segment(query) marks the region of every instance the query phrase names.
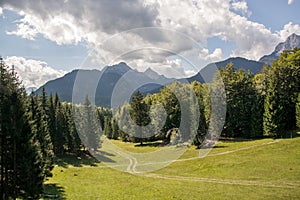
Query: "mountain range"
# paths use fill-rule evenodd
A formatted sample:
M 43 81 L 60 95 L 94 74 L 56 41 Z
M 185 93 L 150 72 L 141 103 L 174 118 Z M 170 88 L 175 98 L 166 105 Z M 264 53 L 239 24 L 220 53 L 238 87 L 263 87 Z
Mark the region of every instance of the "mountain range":
M 277 60 L 282 52 L 282 51 L 287 50 L 293 49 L 297 47 L 298 48 L 300 48 L 300 36 L 295 34 L 293 34 L 289 36 L 286 41 L 278 44 L 275 49 L 270 55 L 266 55 L 262 57 L 259 61 L 260 62 L 266 63 L 269 65 L 270 65 L 276 60 Z
M 45 89 L 48 94 L 53 94 L 58 93 L 62 101 L 71 102 L 73 97 L 73 103 L 82 103 L 87 93 L 90 97 L 95 99 L 95 104 L 98 106 L 110 107 L 114 88 L 121 81 L 123 81 L 121 85 L 117 86 L 122 88 L 118 90 L 120 93 L 124 92 L 125 94 L 129 87 L 140 91 L 144 94 L 158 92 L 164 85 L 169 84 L 175 80 L 158 74 L 150 68 L 143 72 L 139 72 L 131 68 L 126 63 L 122 62 L 112 66 L 108 66 L 100 70 L 74 70 L 60 78 L 49 81 L 35 92 L 40 94 L 43 86 Z M 225 67 L 228 63 L 232 63 L 236 70 L 241 68 L 246 71 L 250 70 L 253 75 L 259 73 L 265 64 L 271 65 L 280 55 L 281 51 L 292 49 L 296 47 L 300 47 L 300 36 L 293 34 L 288 37 L 286 41 L 277 45 L 274 51 L 269 55 L 265 55 L 258 61 L 250 60 L 239 57 L 226 59 L 226 60 L 209 64 L 203 68 L 194 76 L 183 79 L 176 79 L 179 81 L 187 81 L 189 82 L 198 81 L 202 83 L 211 81 L 213 75 L 218 68 Z M 124 81 L 122 78 L 125 74 L 129 77 Z M 77 81 L 80 80 L 80 84 L 76 84 Z M 144 85 L 140 87 L 136 86 Z

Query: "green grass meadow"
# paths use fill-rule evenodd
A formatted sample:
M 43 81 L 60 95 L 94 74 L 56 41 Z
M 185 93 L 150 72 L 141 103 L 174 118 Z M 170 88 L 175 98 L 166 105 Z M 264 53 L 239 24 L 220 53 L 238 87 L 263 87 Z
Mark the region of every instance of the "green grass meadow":
M 219 141 L 215 148 L 211 150 L 208 156 L 204 158 L 196 158 L 200 151 L 191 146 L 182 156 L 178 161 L 174 162 L 165 168 L 150 173 L 134 174 L 119 171 L 109 168 L 105 165 L 92 159 L 76 159 L 69 157 L 61 158 L 57 160 L 57 164 L 53 171 L 53 177 L 48 180 L 45 185 L 45 194 L 57 194 L 59 199 L 128 199 L 213 199 L 300 199 L 300 136 L 292 139 L 267 139 L 243 141 Z M 137 147 L 131 143 L 122 143 L 114 140 L 114 144 L 125 150 L 139 153 L 153 151 L 160 149 L 159 145 L 151 145 L 144 147 Z

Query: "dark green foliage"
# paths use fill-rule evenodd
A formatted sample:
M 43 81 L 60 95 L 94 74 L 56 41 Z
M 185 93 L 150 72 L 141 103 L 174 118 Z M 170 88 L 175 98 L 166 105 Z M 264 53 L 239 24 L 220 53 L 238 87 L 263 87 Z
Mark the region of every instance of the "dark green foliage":
M 227 108 L 225 126 L 224 125 L 223 135 L 230 137 L 253 137 L 251 130 L 257 129 L 251 126 L 256 126 L 256 122 L 251 123 L 251 117 L 255 115 L 255 112 L 261 112 L 258 104 L 260 99 L 255 95 L 256 91 L 253 82 L 253 78 L 250 72 L 246 74 L 244 70 L 235 71 L 232 64 L 228 64 L 225 68 L 221 69 L 221 75 L 224 82 L 226 93 Z
M 104 119 L 104 128 L 105 126 L 104 131 L 105 136 L 109 139 L 112 139 L 112 131 L 111 120 L 110 118 L 106 116 Z
M 298 95 L 296 106 L 296 124 L 297 128 L 300 128 L 300 92 Z
M 193 141 L 193 144 L 197 146 L 198 147 L 201 145 L 204 140 L 205 136 L 207 132 L 207 125 L 205 115 L 205 109 L 203 97 L 203 88 L 201 84 L 197 82 L 194 82 L 193 81 L 192 86 L 197 96 L 198 103 L 199 109 L 199 122 L 197 132 Z
M 265 65 L 262 70 L 261 73 L 257 74 L 253 77 L 253 83 L 255 87 L 255 93 L 253 96 L 253 102 L 251 112 L 251 117 L 250 121 L 251 125 L 251 129 L 249 137 L 254 138 L 258 138 L 263 137 L 263 125 L 264 105 L 265 98 L 267 91 L 267 85 L 268 67 Z
M 127 124 L 125 124 L 129 121 L 129 117 L 131 116 L 126 115 L 125 112 L 126 107 L 130 107 L 128 106 L 130 105 L 126 104 L 124 105 L 118 109 L 118 111 L 115 116 L 118 122 L 118 134 L 122 141 L 125 142 L 131 141 L 130 140 L 129 134 L 125 132 L 127 129 Z
M 41 151 L 41 168 L 45 177 L 47 176 L 51 176 L 51 171 L 53 167 L 53 160 L 54 158 L 53 147 L 48 126 L 48 120 L 45 109 L 44 111 L 43 109 L 43 105 L 38 103 L 38 98 L 35 96 L 31 95 L 30 98 L 30 108 L 33 110 L 30 110 L 30 116 L 32 131 L 39 143 Z
M 296 119 L 295 115 L 296 111 L 296 101 L 298 94 L 300 90 L 300 50 L 295 49 L 290 51 L 284 51 L 280 57 L 279 60 L 274 62 L 269 71 L 268 78 L 268 87 L 264 106 L 265 110 L 264 117 L 264 135 L 274 137 L 283 137 L 285 130 L 291 130 L 295 128 L 296 124 Z
M 44 173 L 41 167 L 41 161 L 42 155 L 39 141 L 34 133 L 31 129 L 28 117 L 26 113 L 26 94 L 24 89 L 20 84 L 14 70 L 10 70 L 1 59 L 0 68 L 0 174 L 1 199 L 16 199 L 17 197 L 32 198 L 37 198 L 41 195 L 43 188 Z
M 253 103 L 251 108 L 250 125 L 251 128 L 250 131 L 247 136 L 251 138 L 259 138 L 263 136 L 263 123 L 264 105 L 264 97 L 259 94 L 255 94 L 252 99 Z
M 131 109 L 130 111 L 131 117 L 136 124 L 137 126 L 137 130 L 133 130 L 135 133 L 136 136 L 134 140 L 140 142 L 140 144 L 143 144 L 144 139 L 145 141 L 146 136 L 143 132 L 141 127 L 144 126 L 148 125 L 150 121 L 149 112 L 149 108 L 147 104 L 143 101 L 144 98 L 142 94 L 138 91 L 133 95 L 131 104 Z
M 83 146 L 81 143 L 81 140 L 78 134 L 75 123 L 73 119 L 72 110 L 72 104 L 65 104 L 65 111 L 67 126 L 68 127 L 67 130 L 67 152 L 72 153 L 77 155 L 80 154 L 80 151 Z
M 112 139 L 117 140 L 119 135 L 119 132 L 117 124 L 114 118 L 112 118 L 111 121 L 111 135 Z
M 83 106 L 82 115 L 83 113 L 82 121 L 83 119 L 83 124 L 82 131 L 83 131 L 86 138 L 86 148 L 87 146 L 88 150 L 92 150 L 96 151 L 100 146 L 100 134 L 99 121 L 98 122 L 96 115 L 97 117 L 96 109 L 92 106 L 90 101 L 89 100 L 87 96 L 86 98 Z

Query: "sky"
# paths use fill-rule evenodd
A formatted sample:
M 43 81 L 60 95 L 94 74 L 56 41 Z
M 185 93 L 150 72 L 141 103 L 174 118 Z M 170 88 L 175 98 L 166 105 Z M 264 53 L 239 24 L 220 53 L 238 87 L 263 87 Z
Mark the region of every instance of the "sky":
M 259 60 L 263 55 L 270 54 L 278 43 L 285 41 L 287 37 L 293 33 L 300 34 L 300 0 L 167 0 L 41 0 L 37 1 L 29 0 L 1 0 L 0 5 L 0 54 L 8 65 L 14 65 L 18 73 L 26 87 L 39 87 L 47 81 L 62 76 L 73 69 L 84 68 L 92 68 L 101 69 L 105 66 L 124 61 L 137 71 L 143 71 L 150 67 L 155 71 L 168 77 L 185 77 L 193 75 L 210 62 L 220 61 L 232 57 L 243 57 L 254 60 Z

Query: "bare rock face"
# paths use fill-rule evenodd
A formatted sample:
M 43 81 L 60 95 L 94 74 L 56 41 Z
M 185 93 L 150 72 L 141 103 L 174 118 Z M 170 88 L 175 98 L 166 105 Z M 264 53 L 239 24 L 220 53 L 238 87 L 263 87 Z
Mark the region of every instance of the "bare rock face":
M 293 49 L 297 47 L 300 48 L 300 36 L 295 34 L 293 34 L 289 36 L 286 41 L 278 44 L 275 49 L 270 55 L 266 55 L 262 57 L 259 61 L 265 63 L 266 63 L 269 65 L 271 65 L 274 61 L 278 59 L 281 53 L 285 50 L 289 50 Z

